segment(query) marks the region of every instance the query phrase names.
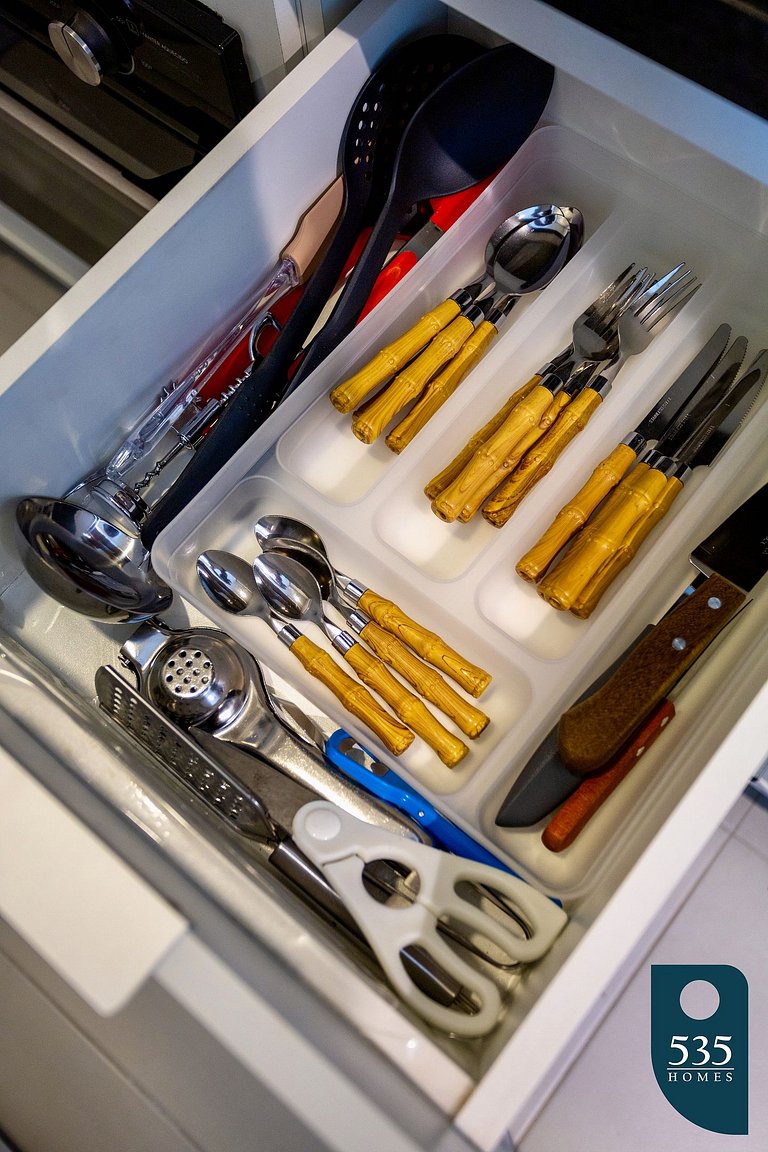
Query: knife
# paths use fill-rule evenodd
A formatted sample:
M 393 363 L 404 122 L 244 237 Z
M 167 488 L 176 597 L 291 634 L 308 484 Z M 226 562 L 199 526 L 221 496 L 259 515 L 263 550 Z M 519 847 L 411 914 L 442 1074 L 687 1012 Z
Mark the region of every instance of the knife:
M 636 502 L 631 525 L 626 529 L 606 561 L 586 586 L 571 608 L 572 613 L 582 618 L 588 617 L 597 605 L 605 590 L 635 555 L 641 544 L 667 513 L 695 467 L 711 465 L 729 439 L 741 424 L 754 404 L 768 372 L 768 350 L 762 350 L 750 368 L 708 413 L 702 399 L 702 414 L 688 440 L 673 455 L 665 455 L 663 450 L 671 447 L 665 438 L 650 455 L 644 465 L 633 472 L 624 486 L 627 499 Z M 611 524 L 605 524 L 606 535 L 611 531 Z
M 521 577 L 529 581 L 536 581 L 543 575 L 553 560 L 586 522 L 601 502 L 619 482 L 647 445 L 658 441 L 689 399 L 700 390 L 721 360 L 730 340 L 731 328 L 729 324 L 721 324 L 684 370 L 634 429 L 595 469 L 585 485 L 558 513 L 551 525 L 537 542 L 518 562 L 516 570 Z M 546 589 L 543 585 L 542 596 Z
M 748 600 L 750 592 L 768 570 L 768 483 L 750 497 L 689 555 L 692 564 L 707 576 L 696 591 L 665 616 L 648 635 L 643 638 L 600 690 L 563 713 L 558 728 L 559 753 L 566 767 L 584 774 L 600 770 L 621 748 Z

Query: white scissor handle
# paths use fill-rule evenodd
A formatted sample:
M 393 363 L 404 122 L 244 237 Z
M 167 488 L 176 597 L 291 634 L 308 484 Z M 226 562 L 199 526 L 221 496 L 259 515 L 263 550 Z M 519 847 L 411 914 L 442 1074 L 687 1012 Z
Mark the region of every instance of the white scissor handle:
M 393 986 L 405 1001 L 436 1027 L 467 1037 L 485 1034 L 495 1026 L 501 1011 L 501 998 L 495 983 L 467 963 L 443 940 L 436 926 L 441 916 L 453 917 L 493 941 L 511 957 L 525 963 L 538 958 L 546 952 L 568 920 L 563 910 L 523 881 L 489 865 L 477 863 L 395 835 L 358 820 L 325 800 L 305 804 L 294 816 L 293 836 L 300 849 L 321 869 L 359 925 Z M 402 949 L 420 945 L 471 993 L 478 1009 L 473 1015 L 437 1004 L 414 985 L 401 960 Z M 413 903 L 404 908 L 386 906 L 373 899 L 363 884 L 363 865 L 379 859 L 393 860 L 418 873 L 419 887 Z M 531 930 L 530 939 L 524 939 L 457 893 L 456 885 L 463 881 L 484 885 L 508 898 Z

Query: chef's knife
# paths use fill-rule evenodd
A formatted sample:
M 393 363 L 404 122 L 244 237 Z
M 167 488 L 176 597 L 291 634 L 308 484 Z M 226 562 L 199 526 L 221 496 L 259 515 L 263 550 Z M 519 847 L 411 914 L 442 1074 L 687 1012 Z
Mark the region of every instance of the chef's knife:
M 695 592 L 664 617 L 649 634 L 645 636 L 605 684 L 599 690 L 564 713 L 558 726 L 559 750 L 564 763 L 575 772 L 593 773 L 609 762 L 747 601 L 750 593 L 768 569 L 768 483 L 749 498 L 690 554 L 691 563 L 708 577 Z
M 750 368 L 708 413 L 705 408 L 696 426 L 681 448 L 671 456 L 663 454 L 666 437 L 648 459 L 632 473 L 624 485 L 626 496 L 638 509 L 630 526 L 616 542 L 612 552 L 570 607 L 573 614 L 586 619 L 594 610 L 607 587 L 633 558 L 641 544 L 667 513 L 693 470 L 698 467 L 711 465 L 730 437 L 741 424 L 754 404 L 768 372 L 768 351 L 762 350 Z M 605 524 L 605 533 L 608 538 L 612 526 Z
M 546 571 L 551 562 L 586 522 L 601 502 L 619 482 L 647 445 L 658 441 L 691 397 L 698 393 L 721 360 L 731 337 L 731 325 L 721 324 L 684 370 L 634 429 L 595 469 L 587 482 L 559 512 L 547 531 L 521 559 L 516 568 L 519 575 L 529 581 L 538 580 Z M 546 585 L 541 585 L 541 593 L 546 599 Z

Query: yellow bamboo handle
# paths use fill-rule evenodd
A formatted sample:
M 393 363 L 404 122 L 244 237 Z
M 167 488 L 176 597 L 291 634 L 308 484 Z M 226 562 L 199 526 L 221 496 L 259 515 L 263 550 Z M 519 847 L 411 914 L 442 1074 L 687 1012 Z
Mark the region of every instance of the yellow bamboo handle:
M 623 569 L 630 563 L 641 544 L 665 515 L 684 485 L 677 478 L 671 477 L 647 515 L 636 524 L 615 555 L 595 575 L 571 607 L 571 612 L 580 618 L 588 618 L 597 606 L 604 592 Z
M 410 411 L 386 437 L 386 444 L 394 453 L 400 453 L 415 437 L 457 388 L 471 368 L 477 363 L 498 331 L 494 325 L 484 320 L 462 345 L 458 352 L 443 370 L 429 382 L 425 391 Z
M 435 498 L 431 505 L 433 513 L 446 522 L 452 522 L 461 515 L 463 519 L 469 519 L 491 493 L 509 474 L 521 458 L 517 447 L 522 438 L 536 427 L 553 399 L 552 393 L 545 387 L 537 385 L 512 411 L 500 427 L 476 449 L 472 457 L 459 476 Z
M 504 526 L 525 497 L 549 472 L 558 458 L 571 441 L 582 431 L 602 402 L 602 396 L 588 386 L 564 409 L 550 429 L 523 458 L 514 471 L 490 499 L 483 509 L 484 518 L 498 528 Z
M 429 381 L 460 349 L 463 344 L 474 331 L 474 322 L 461 314 L 443 330 L 436 335 L 424 351 L 414 360 L 384 389 L 358 412 L 352 422 L 352 429 L 355 436 L 368 445 L 376 440 L 401 409 L 420 394 Z
M 436 667 L 462 686 L 472 697 L 478 697 L 490 683 L 492 677 L 489 673 L 468 661 L 444 642 L 437 634 L 428 630 L 410 618 L 394 603 L 367 589 L 358 602 L 361 609 L 374 619 L 381 627 L 395 635 L 426 661 Z
M 350 676 L 323 650 L 306 637 L 301 635 L 292 645 L 290 650 L 299 660 L 307 672 L 328 687 L 346 709 L 371 729 L 393 755 L 398 756 L 413 743 L 414 734 L 386 711 L 365 688 Z
M 610 559 L 633 528 L 650 510 L 666 483 L 666 478 L 661 471 L 640 463 L 618 486 L 593 521 L 586 526 L 565 556 L 538 586 L 539 594 L 553 606 L 561 610 L 570 609 L 592 579 Z
M 413 688 L 450 718 L 470 739 L 476 738 L 488 725 L 489 717 L 469 701 L 464 698 L 431 667 L 423 662 L 396 637 L 382 628 L 372 619 L 360 630 L 360 636 L 378 656 L 398 672 Z
M 498 429 L 517 404 L 523 399 L 536 387 L 543 377 L 537 373 L 527 383 L 511 395 L 499 411 L 479 430 L 471 438 L 455 458 L 427 484 L 423 491 L 431 501 L 451 483 L 452 483 L 471 459 L 476 449 L 491 435 Z
M 333 389 L 330 394 L 331 403 L 342 413 L 351 412 L 372 391 L 398 372 L 436 335 L 460 313 L 460 307 L 456 301 L 450 299 L 443 302 L 420 318 L 409 330 L 392 343 L 384 347 L 363 368 Z
M 384 663 L 360 644 L 356 644 L 345 653 L 345 658 L 363 682 L 380 695 L 403 723 L 407 725 L 431 747 L 446 766 L 453 767 L 461 761 L 468 751 L 467 745 L 445 728 L 431 713 L 422 701 L 391 674 Z
M 595 469 L 586 483 L 569 502 L 564 505 L 541 538 L 525 553 L 516 566 L 516 570 L 523 579 L 533 582 L 539 579 L 558 554 L 583 526 L 601 502 L 620 481 L 636 458 L 635 452 L 625 444 L 619 444 Z

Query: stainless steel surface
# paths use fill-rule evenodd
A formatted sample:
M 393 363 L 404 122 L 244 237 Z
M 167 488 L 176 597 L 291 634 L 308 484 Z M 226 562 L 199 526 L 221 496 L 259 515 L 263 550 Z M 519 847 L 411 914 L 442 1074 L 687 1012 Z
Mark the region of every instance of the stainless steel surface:
M 141 696 L 191 733 L 203 731 L 220 743 L 230 744 L 270 766 L 280 774 L 365 821 L 388 829 L 396 834 L 422 840 L 428 839 L 417 825 L 341 774 L 324 755 L 322 750 L 288 728 L 273 705 L 257 660 L 224 633 L 214 629 L 172 630 L 149 622 L 138 629 L 121 647 L 121 660 L 136 676 Z
M 541 205 L 520 212 L 496 229 L 486 249 L 486 265 L 498 291 L 517 296 L 538 291 L 549 283 L 581 246 L 584 228 L 582 213 L 578 209 L 551 205 Z M 520 225 L 504 233 L 504 226 L 518 218 Z

